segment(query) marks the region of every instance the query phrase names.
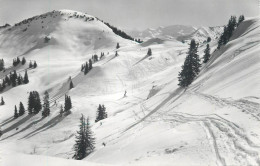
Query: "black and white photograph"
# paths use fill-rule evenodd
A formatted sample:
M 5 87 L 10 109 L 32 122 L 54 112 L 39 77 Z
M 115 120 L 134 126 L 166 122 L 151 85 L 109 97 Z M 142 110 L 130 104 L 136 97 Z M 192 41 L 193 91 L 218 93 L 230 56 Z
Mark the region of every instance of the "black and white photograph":
M 260 166 L 260 0 L 0 0 L 0 166 Z

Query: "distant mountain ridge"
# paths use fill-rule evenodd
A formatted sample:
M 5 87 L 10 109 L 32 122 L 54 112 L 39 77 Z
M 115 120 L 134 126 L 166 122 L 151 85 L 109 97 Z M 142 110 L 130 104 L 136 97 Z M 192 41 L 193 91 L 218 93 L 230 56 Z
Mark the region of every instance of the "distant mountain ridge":
M 210 37 L 213 39 L 217 38 L 222 32 L 223 28 L 224 27 L 218 26 L 220 27 L 200 27 L 184 25 L 172 25 L 170 26 L 164 26 L 166 27 L 161 26 L 157 28 L 153 29 L 154 28 L 149 28 L 143 31 L 139 31 L 135 30 L 133 31 L 129 31 L 128 33 L 135 38 L 140 38 L 144 40 L 147 40 L 152 38 L 171 39 L 176 39 L 180 41 L 185 40 L 189 40 L 193 38 L 199 42 L 202 42 L 208 38 L 206 37 Z

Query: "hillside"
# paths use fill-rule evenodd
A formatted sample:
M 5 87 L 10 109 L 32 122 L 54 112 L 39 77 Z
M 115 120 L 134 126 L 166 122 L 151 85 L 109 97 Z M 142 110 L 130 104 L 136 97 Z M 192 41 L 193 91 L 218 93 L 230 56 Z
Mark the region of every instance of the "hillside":
M 188 44 L 176 40 L 160 39 L 151 39 L 141 44 L 137 44 L 116 35 L 104 24 L 90 15 L 79 13 L 75 16 L 74 11 L 61 10 L 34 17 L 31 22 L 11 27 L 0 34 L 0 56 L 11 64 L 13 57 L 24 56 L 28 60 L 36 60 L 39 66 L 35 69 L 28 70 L 29 84 L 21 85 L 4 92 L 0 96 L 4 97 L 6 104 L 0 107 L 0 122 L 1 128 L 4 133 L 0 140 L 1 151 L 5 165 L 17 165 L 22 162 L 28 165 L 34 165 L 39 161 L 45 162 L 51 165 L 63 163 L 77 165 L 87 164 L 92 165 L 152 165 L 169 166 L 173 164 L 178 165 L 222 165 L 260 165 L 260 122 L 259 51 L 259 28 L 260 22 L 259 18 L 247 19 L 236 29 L 230 42 L 219 50 L 214 51 L 217 46 L 217 42 L 214 37 L 210 43 L 212 55 L 210 60 L 207 64 L 203 64 L 199 75 L 189 88 L 183 89 L 178 86 L 178 75 L 186 55 Z M 80 115 L 90 116 L 91 126 L 96 139 L 96 147 L 94 152 L 81 161 L 65 160 L 72 158 L 76 132 L 78 128 Z M 31 116 L 26 114 L 17 119 L 13 119 L 14 105 L 22 101 L 27 108 L 28 91 L 38 90 L 42 98 L 44 91 L 49 90 L 51 101 L 51 115 L 43 119 L 41 113 Z M 100 56 L 100 52 L 105 52 L 105 57 L 93 64 L 93 68 L 86 76 L 80 70 L 81 65 L 89 59 L 95 53 Z M 64 104 L 64 94 L 70 95 L 72 100 L 72 113 L 67 116 L 60 117 L 59 112 L 60 106 Z M 95 124 L 96 111 L 99 104 L 103 104 L 107 107 L 108 118 Z M 201 43 L 199 49 L 199 53 L 202 58 L 205 44 Z M 69 75 L 75 87 L 69 91 Z M 119 55 L 115 56 L 115 48 L 117 42 L 122 46 L 117 50 Z M 17 71 L 23 73 L 26 66 L 17 66 Z M 152 56 L 146 56 L 148 48 L 152 48 Z M 46 35 L 51 39 L 48 43 L 43 42 Z M 20 160 L 12 160 L 13 154 Z M 27 31 L 21 31 L 27 26 Z M 1 77 L 7 73 L 6 73 L 1 72 Z

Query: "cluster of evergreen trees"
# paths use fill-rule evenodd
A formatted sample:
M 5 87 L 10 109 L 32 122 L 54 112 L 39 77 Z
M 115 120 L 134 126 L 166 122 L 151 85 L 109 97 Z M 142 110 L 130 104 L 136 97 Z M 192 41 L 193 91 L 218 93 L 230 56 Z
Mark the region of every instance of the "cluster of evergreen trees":
M 28 100 L 28 113 L 31 114 L 38 114 L 42 108 L 42 106 L 40 96 L 38 92 L 37 91 L 33 91 L 31 92 L 30 92 Z
M 4 105 L 5 103 L 3 97 L 1 97 L 0 105 Z
M 95 147 L 95 139 L 93 136 L 93 134 L 90 127 L 89 118 L 85 119 L 84 115 L 82 115 L 80 119 L 79 131 L 77 131 L 76 141 L 74 146 L 74 150 L 75 152 L 73 158 L 77 160 L 81 160 L 85 158 L 87 156 L 94 151 Z
M 22 62 L 18 56 L 17 58 L 13 59 L 13 66 L 16 66 L 21 63 L 23 66 L 26 62 L 26 60 L 23 56 L 22 60 Z
M 114 33 L 122 37 L 122 38 L 129 39 L 130 40 L 135 41 L 134 38 L 133 38 L 125 33 L 124 31 L 120 30 L 113 26 L 108 23 L 104 22 L 104 24 L 105 24 L 110 28 L 111 28 Z
M 107 118 L 107 115 L 105 106 L 103 104 L 101 107 L 100 103 L 97 110 L 97 114 L 95 122 L 97 122 L 106 118 Z
M 93 68 L 92 64 L 92 60 L 90 58 L 88 63 L 87 61 L 85 64 L 82 64 L 81 69 L 82 73 L 83 71 L 85 75 Z
M 5 68 L 4 59 L 0 59 L 0 71 L 3 71 Z
M 134 41 L 138 43 L 142 43 L 143 41 L 140 39 L 134 39 Z
M 32 61 L 30 61 L 29 66 L 29 68 L 37 68 L 38 65 L 37 64 L 35 60 L 32 64 Z
M 231 18 L 229 20 L 227 25 L 225 27 L 224 25 L 224 30 L 220 37 L 218 43 L 218 47 L 216 48 L 220 49 L 222 47 L 220 46 L 226 45 L 229 41 L 234 31 L 239 24 L 244 20 L 244 16 L 242 14 L 239 18 L 239 20 L 237 24 L 236 16 L 231 16 Z
M 15 104 L 14 114 L 14 118 L 18 118 L 20 116 L 24 115 L 25 111 L 25 110 L 24 106 L 22 102 L 20 102 L 19 106 L 19 110 L 18 112 L 17 108 Z
M 198 44 L 194 41 L 196 40 L 192 39 L 190 45 L 189 49 L 188 54 L 184 62 L 184 64 L 180 73 L 178 79 L 179 79 L 179 83 L 178 85 L 182 87 L 186 87 L 190 85 L 196 76 L 199 74 L 201 65 L 200 62 L 199 55 L 197 54 L 198 50 Z
M 42 116 L 45 117 L 49 116 L 50 114 L 50 108 L 49 93 L 46 91 L 44 94 L 43 100 L 43 104 L 41 104 L 41 101 L 39 93 L 36 91 L 34 91 L 30 92 L 28 100 L 28 115 L 37 114 L 42 110 Z M 66 95 L 65 96 L 65 105 L 63 110 L 63 106 L 61 106 L 60 114 L 62 115 L 64 112 L 67 116 L 69 114 L 72 107 L 71 99 L 70 96 Z M 17 118 L 25 113 L 25 109 L 23 104 L 21 101 L 19 105 L 19 111 L 16 106 L 15 104 L 14 114 L 14 118 Z M 3 99 L 2 100 L 3 102 Z
M 2 92 L 7 86 L 11 86 L 14 87 L 18 85 L 25 84 L 29 83 L 28 74 L 27 75 L 27 70 L 26 70 L 23 78 L 20 74 L 18 76 L 15 69 L 12 73 L 11 71 L 9 75 L 10 76 L 6 75 L 2 82 L 1 84 L 0 82 L 0 92 Z

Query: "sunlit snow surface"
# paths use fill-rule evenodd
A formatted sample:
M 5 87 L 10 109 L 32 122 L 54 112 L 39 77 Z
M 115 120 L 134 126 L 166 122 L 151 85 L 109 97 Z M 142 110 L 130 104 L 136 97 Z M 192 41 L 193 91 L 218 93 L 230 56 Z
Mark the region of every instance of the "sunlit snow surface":
M 77 166 L 86 165 L 134 165 L 156 165 L 160 166 L 185 165 L 260 165 L 260 159 L 260 79 L 260 46 L 260 37 L 259 30 L 260 22 L 258 18 L 248 19 L 241 24 L 234 33 L 232 40 L 220 50 L 213 53 L 209 62 L 202 66 L 201 72 L 198 77 L 187 90 L 178 87 L 178 73 L 181 69 L 189 45 L 173 40 L 167 40 L 155 39 L 139 44 L 124 39 L 116 35 L 105 25 L 92 16 L 85 16 L 95 20 L 89 21 L 79 17 L 84 13 L 78 13 L 79 18 L 69 17 L 74 15 L 74 11 L 68 11 L 63 10 L 47 14 L 46 18 L 33 20 L 25 32 L 21 32 L 28 24 L 14 27 L 0 31 L 0 56 L 10 65 L 13 58 L 20 55 L 28 60 L 26 65 L 15 67 L 23 75 L 29 60 L 36 60 L 39 66 L 35 69 L 28 71 L 30 83 L 10 89 L 0 95 L 4 97 L 6 105 L 0 107 L 0 124 L 4 134 L 1 138 L 0 144 L 1 162 L 5 165 L 15 166 L 20 164 L 27 165 L 73 165 Z M 33 116 L 24 115 L 13 121 L 14 105 L 22 101 L 27 106 L 28 91 L 37 90 L 42 95 L 45 90 L 50 91 L 51 103 L 51 115 L 45 119 L 40 114 Z M 72 160 L 75 137 L 81 114 L 90 117 L 93 132 L 96 138 L 96 150 L 82 161 Z M 105 52 L 105 57 L 98 62 L 93 64 L 93 68 L 86 76 L 80 71 L 81 65 L 96 53 L 100 56 L 100 52 Z M 70 94 L 73 103 L 72 113 L 66 117 L 59 117 L 59 106 L 64 103 L 64 94 Z M 98 104 L 104 104 L 107 108 L 108 118 L 99 123 L 94 123 Z M 122 46 L 118 51 L 119 56 L 115 57 L 115 48 L 117 41 Z M 75 87 L 68 92 L 70 75 Z M 217 40 L 210 42 L 212 53 L 217 45 Z M 146 57 L 147 49 L 152 48 L 152 57 Z M 199 52 L 202 58 L 205 45 L 200 45 Z M 52 39 L 48 43 L 44 43 L 44 36 L 48 36 Z M 9 73 L 13 68 L 8 70 L 5 74 Z M 123 97 L 126 89 L 127 96 Z M 5 76 L 1 72 L 0 77 Z

